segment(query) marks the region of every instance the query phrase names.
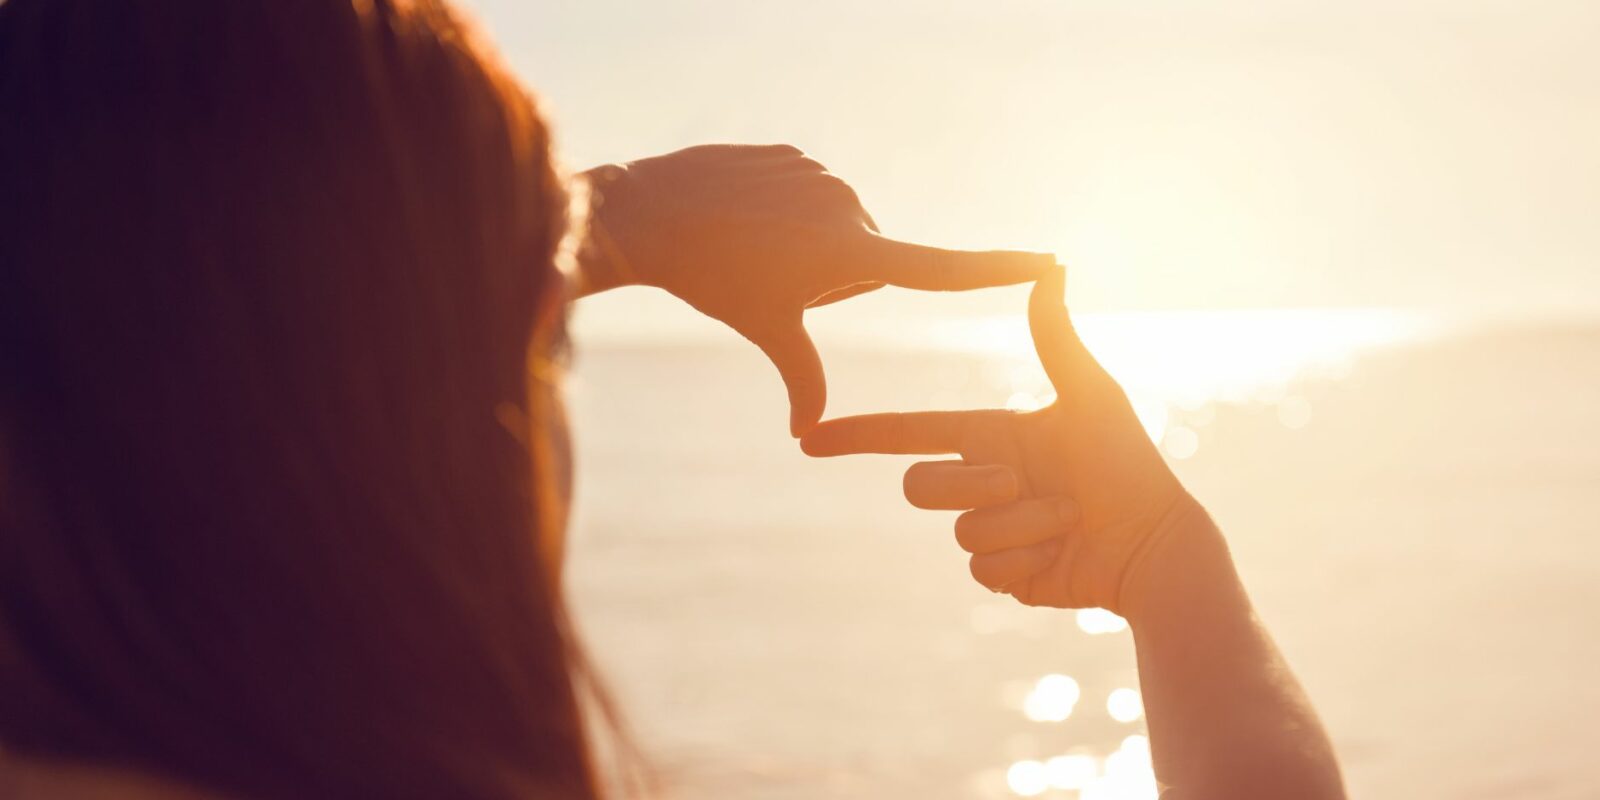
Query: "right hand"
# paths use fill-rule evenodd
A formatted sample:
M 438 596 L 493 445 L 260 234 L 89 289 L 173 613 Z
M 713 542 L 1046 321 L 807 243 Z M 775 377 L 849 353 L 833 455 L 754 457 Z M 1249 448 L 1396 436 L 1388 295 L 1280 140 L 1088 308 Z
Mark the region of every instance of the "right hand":
M 1036 284 L 1030 300 L 1030 324 L 1040 360 L 1058 395 L 1045 409 L 1024 413 L 996 410 L 876 414 L 825 421 L 801 439 L 802 449 L 815 457 L 858 453 L 959 454 L 962 460 L 921 462 L 906 471 L 906 498 L 921 508 L 970 509 L 956 521 L 956 541 L 971 554 L 972 576 L 988 588 L 1009 593 L 1025 604 L 1073 608 L 1101 607 L 1123 614 L 1139 592 L 1140 566 L 1173 532 L 1191 528 L 1192 514 L 1204 514 L 1171 472 L 1139 422 L 1122 389 L 1088 352 L 1074 331 L 1063 301 L 1065 273 L 1059 266 Z

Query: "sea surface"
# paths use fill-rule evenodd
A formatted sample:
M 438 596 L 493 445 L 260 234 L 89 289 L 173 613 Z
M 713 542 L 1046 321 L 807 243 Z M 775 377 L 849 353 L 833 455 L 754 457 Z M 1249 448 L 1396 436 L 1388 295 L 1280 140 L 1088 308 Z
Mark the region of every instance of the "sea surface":
M 646 326 L 628 315 L 629 295 L 576 322 L 579 349 L 568 391 L 577 446 L 578 488 L 568 575 L 579 626 L 669 798 L 1147 798 L 1152 794 L 1130 634 L 1110 614 L 1024 608 L 973 583 L 950 531 L 954 513 L 912 510 L 900 495 L 900 474 L 914 457 L 805 458 L 787 434 L 785 394 L 775 372 L 753 346 L 689 315 Z M 1084 315 L 1077 323 L 1089 345 L 1128 388 L 1142 419 L 1183 480 L 1222 524 L 1257 607 L 1315 702 L 1335 741 L 1353 798 L 1600 798 L 1600 764 L 1593 756 L 1600 688 L 1600 323 L 1580 319 L 1456 318 L 1397 310 L 1321 309 Z M 812 313 L 829 380 L 829 415 L 885 410 L 1035 406 L 1050 397 L 1020 317 L 944 315 L 915 323 L 833 308 Z

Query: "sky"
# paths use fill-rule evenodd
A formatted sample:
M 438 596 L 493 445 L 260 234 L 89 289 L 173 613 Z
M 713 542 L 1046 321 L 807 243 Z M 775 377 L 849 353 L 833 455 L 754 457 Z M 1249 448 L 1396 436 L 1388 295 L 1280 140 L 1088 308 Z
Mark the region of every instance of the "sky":
M 787 142 L 801 147 L 855 186 L 886 235 L 945 246 L 1030 248 L 1056 252 L 1070 268 L 1074 308 L 1090 310 L 1373 306 L 1525 314 L 1600 310 L 1600 2 L 1132 2 L 889 0 L 770 2 L 762 0 L 472 0 L 514 70 L 538 93 L 556 126 L 563 158 L 575 169 L 710 142 Z

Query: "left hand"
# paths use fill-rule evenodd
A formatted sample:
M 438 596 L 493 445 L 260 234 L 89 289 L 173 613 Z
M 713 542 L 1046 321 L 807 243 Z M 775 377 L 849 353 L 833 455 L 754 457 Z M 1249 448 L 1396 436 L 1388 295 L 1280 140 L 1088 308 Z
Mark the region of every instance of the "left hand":
M 1052 255 L 1010 251 L 967 252 L 928 247 L 884 238 L 850 186 L 792 146 L 707 145 L 620 165 L 606 165 L 585 174 L 597 196 L 591 220 L 591 243 L 581 260 L 584 294 L 628 284 L 659 286 L 742 334 L 765 352 L 784 378 L 791 404 L 791 433 L 798 438 L 822 417 L 826 395 L 823 366 L 803 323 L 803 311 L 891 284 L 919 290 L 963 290 L 1028 282 L 1046 273 L 1055 263 Z

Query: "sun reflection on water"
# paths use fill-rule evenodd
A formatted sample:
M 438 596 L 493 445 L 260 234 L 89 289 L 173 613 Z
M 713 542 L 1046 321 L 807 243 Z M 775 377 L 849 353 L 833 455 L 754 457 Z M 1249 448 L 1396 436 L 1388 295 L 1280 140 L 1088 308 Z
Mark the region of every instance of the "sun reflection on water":
M 1348 374 L 1355 359 L 1367 351 L 1426 340 L 1443 331 L 1441 321 L 1413 312 L 1378 309 L 1259 309 L 1243 310 L 1135 312 L 1081 315 L 1075 326 L 1095 356 L 1125 388 L 1148 435 L 1173 459 L 1191 458 L 1204 441 L 1198 429 L 1210 423 L 1213 403 L 1253 403 L 1275 407 L 1279 421 L 1288 429 L 1302 428 L 1312 420 L 1310 402 L 1288 392 L 1292 383 L 1305 379 L 1337 380 Z M 983 382 L 1006 393 L 1008 409 L 1031 410 L 1049 403 L 1055 392 L 1036 361 L 1026 318 L 1018 316 L 947 320 L 933 326 L 920 345 L 1004 359 L 1009 366 L 982 374 Z
M 1023 702 L 1023 713 L 1028 719 L 1038 722 L 1061 722 L 1069 717 L 1082 692 L 1078 684 L 1072 677 L 1059 674 L 1049 674 L 1040 678 Z
M 1035 796 L 1043 793 L 1050 785 L 1047 768 L 1044 763 L 1034 760 L 1022 760 L 1013 763 L 1008 769 L 1006 776 L 1008 786 L 1015 794 L 1025 797 Z
M 1005 785 L 1014 796 L 1031 797 L 1042 795 L 1051 790 L 1077 792 L 1077 800 L 1155 800 L 1160 793 L 1151 762 L 1148 738 L 1140 733 L 1124 738 L 1119 747 L 1101 758 L 1087 752 L 1072 752 L 1042 759 L 1026 758 L 1013 761 L 1005 771 Z
M 1046 773 L 1051 788 L 1067 790 L 1079 790 L 1091 784 L 1099 776 L 1099 764 L 1096 758 L 1090 755 L 1080 753 L 1052 757 L 1045 762 Z
M 1417 313 L 1386 309 L 1248 309 L 1130 312 L 1081 315 L 1074 324 L 1086 345 L 1117 379 L 1130 388 L 1161 389 L 1162 399 L 1188 407 L 1215 400 L 1246 401 L 1265 388 L 1283 385 L 1309 371 L 1325 371 L 1335 376 L 1347 370 L 1352 357 L 1365 350 L 1423 339 L 1438 331 L 1438 321 Z M 1029 360 L 1033 358 L 1032 338 L 1025 319 L 1020 316 L 951 320 L 934 327 L 933 342 L 944 349 Z
M 1110 693 L 1106 702 L 1107 713 L 1116 721 L 1126 723 L 1132 722 L 1140 718 L 1143 713 L 1142 699 L 1138 691 L 1130 688 L 1117 688 Z
M 1092 635 L 1112 634 L 1128 630 L 1128 625 L 1125 619 L 1110 611 L 1098 608 L 1086 608 L 1076 611 L 1076 621 L 1079 628 L 1085 633 Z

